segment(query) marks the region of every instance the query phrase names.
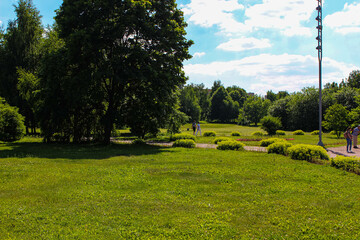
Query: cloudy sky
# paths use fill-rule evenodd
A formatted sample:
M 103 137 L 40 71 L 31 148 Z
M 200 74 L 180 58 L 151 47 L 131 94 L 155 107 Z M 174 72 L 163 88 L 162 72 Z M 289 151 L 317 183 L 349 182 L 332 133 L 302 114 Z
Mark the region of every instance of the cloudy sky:
M 188 83 L 203 83 L 210 88 L 215 80 L 220 80 L 226 86 L 236 85 L 242 87 L 247 91 L 264 95 L 268 89 L 277 92 L 283 90 L 291 92 L 298 91 L 307 86 L 318 86 L 318 64 L 315 38 L 317 34 L 315 18 L 317 14 L 316 8 L 317 0 L 177 0 L 178 5 L 184 12 L 187 23 L 188 38 L 192 39 L 195 43 L 190 50 L 194 58 L 184 63 L 184 69 L 189 79 Z M 325 0 L 323 4 L 323 83 L 332 82 L 339 82 L 348 76 L 351 71 L 360 68 L 360 16 L 360 0 L 351 1 L 347 0 Z M 45 25 L 53 23 L 54 10 L 60 7 L 62 0 L 32 0 L 40 11 Z M 14 19 L 13 6 L 17 0 L 0 0 L 0 20 L 5 28 L 9 19 Z

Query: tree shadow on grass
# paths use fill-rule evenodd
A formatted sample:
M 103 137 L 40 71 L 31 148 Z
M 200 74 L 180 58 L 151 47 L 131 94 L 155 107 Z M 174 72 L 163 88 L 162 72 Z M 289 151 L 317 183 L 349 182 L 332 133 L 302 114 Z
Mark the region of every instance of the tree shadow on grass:
M 56 144 L 34 143 L 10 143 L 0 146 L 0 157 L 1 158 L 25 158 L 30 157 L 37 158 L 60 159 L 94 159 L 96 160 L 119 156 L 129 156 L 152 155 L 170 151 L 164 147 L 144 145 L 118 144 L 105 145 L 95 144 Z M 2 146 L 5 150 L 1 150 Z

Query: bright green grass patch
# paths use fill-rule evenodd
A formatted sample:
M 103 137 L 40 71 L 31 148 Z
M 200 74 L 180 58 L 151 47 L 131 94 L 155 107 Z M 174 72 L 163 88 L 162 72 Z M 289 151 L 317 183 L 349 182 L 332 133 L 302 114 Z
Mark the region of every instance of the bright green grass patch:
M 151 146 L 117 145 L 106 146 L 92 145 L 68 145 L 31 143 L 0 144 L 0 236 L 6 239 L 202 239 L 279 239 L 285 238 L 290 239 L 356 239 L 360 237 L 360 177 L 328 166 L 311 164 L 304 161 L 295 161 L 283 156 L 251 152 L 220 151 L 211 149 L 162 148 Z

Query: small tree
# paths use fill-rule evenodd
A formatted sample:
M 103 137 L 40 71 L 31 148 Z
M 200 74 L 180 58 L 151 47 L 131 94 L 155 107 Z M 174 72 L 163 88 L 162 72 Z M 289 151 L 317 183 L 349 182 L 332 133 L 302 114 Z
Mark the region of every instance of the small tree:
M 339 138 L 341 133 L 348 125 L 349 115 L 349 111 L 343 106 L 339 104 L 334 104 L 326 110 L 326 113 L 324 117 L 325 121 L 323 123 L 324 127 L 329 130 L 333 130 L 336 131 L 337 138 Z
M 262 124 L 261 128 L 269 134 L 267 135 L 275 135 L 277 130 L 278 130 L 282 127 L 280 119 L 275 117 L 270 116 L 266 116 L 260 120 L 261 125 Z
M 0 141 L 10 142 L 14 141 L 19 140 L 23 137 L 25 129 L 24 122 L 24 117 L 20 114 L 18 113 L 18 109 L 9 105 L 1 98 L 0 99 Z

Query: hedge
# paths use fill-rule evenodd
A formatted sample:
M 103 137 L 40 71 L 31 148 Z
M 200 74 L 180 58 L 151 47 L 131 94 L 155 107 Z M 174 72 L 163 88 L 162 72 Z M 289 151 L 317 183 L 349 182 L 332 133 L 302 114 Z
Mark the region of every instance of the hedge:
M 204 137 L 215 137 L 216 136 L 216 132 L 212 131 L 205 131 L 203 134 Z
M 260 131 L 255 131 L 257 132 L 254 132 L 250 135 L 255 136 L 263 136 L 264 134 L 264 133 Z
M 270 144 L 267 148 L 268 153 L 274 153 L 278 154 L 287 155 L 287 149 L 292 146 L 294 145 L 285 141 L 280 141 L 282 142 L 277 142 Z
M 235 150 L 239 151 L 244 150 L 244 147 L 245 145 L 239 142 L 235 141 L 221 141 L 223 142 L 219 142 L 217 149 L 220 150 Z
M 194 141 L 195 141 L 196 137 L 193 135 L 181 133 L 179 134 L 174 134 L 171 138 L 172 142 L 173 141 L 181 139 L 190 139 Z
M 218 137 L 216 138 L 215 138 L 213 142 L 214 144 L 218 144 L 219 142 L 226 141 L 236 141 L 231 139 L 232 138 L 224 137 Z
M 172 146 L 175 147 L 191 148 L 195 148 L 196 144 L 195 143 L 192 139 L 179 139 L 174 142 Z
M 299 144 L 288 148 L 287 153 L 288 151 L 288 155 L 293 159 L 300 160 L 314 161 L 312 160 L 320 159 L 329 160 L 329 157 L 326 151 L 323 147 L 319 146 L 304 144 Z
M 282 130 L 277 130 L 276 133 L 276 135 L 286 135 L 286 132 Z
M 231 136 L 241 136 L 240 132 L 234 131 L 236 132 L 233 132 L 232 131 Z
M 342 169 L 347 171 L 357 173 L 355 174 L 360 174 L 360 158 L 349 157 L 339 156 L 339 155 L 334 158 L 332 158 L 330 162 L 331 166 L 336 167 L 334 168 Z
M 305 132 L 301 130 L 297 130 L 293 132 L 293 135 L 305 135 Z
M 265 147 L 266 147 L 276 142 L 282 142 L 286 141 L 286 140 L 278 138 L 268 138 L 270 139 L 265 139 L 260 142 L 260 146 Z

